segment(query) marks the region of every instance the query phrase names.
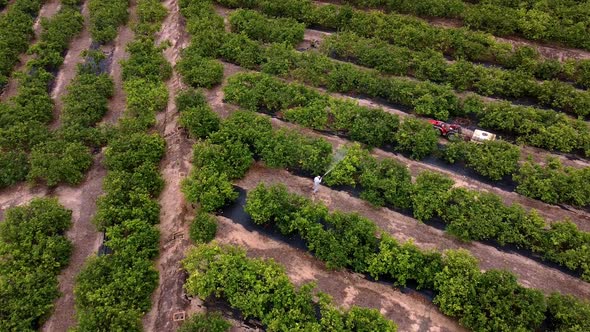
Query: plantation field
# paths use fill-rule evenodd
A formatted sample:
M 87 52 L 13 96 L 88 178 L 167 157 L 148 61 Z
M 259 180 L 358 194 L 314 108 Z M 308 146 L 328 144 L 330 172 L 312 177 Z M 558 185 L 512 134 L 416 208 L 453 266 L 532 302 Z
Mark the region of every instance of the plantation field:
M 590 5 L 584 1 L 417 0 L 0 0 L 0 331 L 570 331 L 590 331 Z M 441 136 L 428 119 L 461 125 L 457 140 Z M 477 129 L 497 135 L 495 140 L 478 143 L 471 139 Z M 314 177 L 320 175 L 323 181 L 314 193 Z

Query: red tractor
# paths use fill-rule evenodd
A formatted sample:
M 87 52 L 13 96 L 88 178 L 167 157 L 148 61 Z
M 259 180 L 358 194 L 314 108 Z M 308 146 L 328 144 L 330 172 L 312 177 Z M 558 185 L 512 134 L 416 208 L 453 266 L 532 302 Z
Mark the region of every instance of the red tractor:
M 461 126 L 456 124 L 449 124 L 441 121 L 430 119 L 428 120 L 439 133 L 441 136 L 445 137 L 450 140 L 457 140 L 461 138 Z

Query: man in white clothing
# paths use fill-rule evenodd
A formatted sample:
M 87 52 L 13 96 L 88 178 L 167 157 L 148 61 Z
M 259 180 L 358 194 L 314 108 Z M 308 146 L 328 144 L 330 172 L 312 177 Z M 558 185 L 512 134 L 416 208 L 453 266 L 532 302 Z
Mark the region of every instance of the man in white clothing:
M 318 192 L 320 184 L 321 184 L 322 178 L 322 177 L 318 175 L 314 178 L 313 191 L 314 194 Z

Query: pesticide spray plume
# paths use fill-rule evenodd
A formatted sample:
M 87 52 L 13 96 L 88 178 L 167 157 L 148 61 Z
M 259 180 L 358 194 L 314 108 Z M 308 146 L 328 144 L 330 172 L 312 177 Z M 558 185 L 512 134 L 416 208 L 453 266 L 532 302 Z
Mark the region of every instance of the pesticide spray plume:
M 328 170 L 322 177 L 322 178 L 326 176 L 328 174 L 336 167 L 339 162 L 343 160 L 346 155 L 347 151 L 347 147 L 343 147 L 338 149 L 335 153 L 332 158 L 332 161 Z

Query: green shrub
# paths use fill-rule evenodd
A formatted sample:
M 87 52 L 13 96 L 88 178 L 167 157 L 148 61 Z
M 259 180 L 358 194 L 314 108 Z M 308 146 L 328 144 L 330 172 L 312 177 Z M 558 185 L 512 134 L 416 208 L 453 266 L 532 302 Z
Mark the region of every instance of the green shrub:
M 0 224 L 0 277 L 1 282 L 0 293 L 3 302 L 0 308 L 0 329 L 7 331 L 30 331 L 40 329 L 44 322 L 52 311 L 54 302 L 60 295 L 57 278 L 61 269 L 67 265 L 73 248 L 71 243 L 64 235 L 71 224 L 71 212 L 62 207 L 55 198 L 38 198 L 32 200 L 26 205 L 10 208 L 5 211 L 4 219 Z
M 192 203 L 198 203 L 203 211 L 208 212 L 216 211 L 237 198 L 238 194 L 234 190 L 231 183 L 228 179 L 227 175 L 216 170 L 207 167 L 200 169 L 193 169 L 189 177 L 183 180 L 181 189 L 187 200 Z
M 67 183 L 73 185 L 78 184 L 85 178 L 85 173 L 92 164 L 92 157 L 88 148 L 79 143 L 75 142 L 71 143 L 58 140 L 50 140 L 35 146 L 31 151 L 30 160 L 30 170 L 27 177 L 30 182 L 39 182 L 43 181 L 48 187 L 53 187 L 61 183 Z
M 227 332 L 232 326 L 230 323 L 223 319 L 219 313 L 208 313 L 206 314 L 194 314 L 183 323 L 182 324 L 177 331 L 180 332 Z
M 215 216 L 204 212 L 199 212 L 191 224 L 189 234 L 192 241 L 197 244 L 203 243 L 207 243 L 213 240 L 215 237 L 217 229 L 217 221 Z
M 505 176 L 511 174 L 517 170 L 520 157 L 520 151 L 518 147 L 512 144 L 499 140 L 494 141 L 487 141 L 480 144 L 465 142 L 453 142 L 447 146 L 444 152 L 446 160 L 452 163 L 462 160 L 465 161 L 466 166 L 472 169 L 479 174 L 496 181 L 501 179 Z
M 420 221 L 425 221 L 437 215 L 441 215 L 443 210 L 446 206 L 448 198 L 448 191 L 455 183 L 449 178 L 441 174 L 430 172 L 422 172 L 416 177 L 416 181 L 413 189 L 412 196 L 413 216 Z
M 361 173 L 359 177 L 359 184 L 362 188 L 361 197 L 376 206 L 390 205 L 398 209 L 404 209 L 410 207 L 410 195 L 412 187 L 410 174 L 406 166 L 390 159 L 378 160 L 367 160 L 362 166 Z
M 206 141 L 195 144 L 193 148 L 193 157 L 192 162 L 194 167 L 199 169 L 204 168 L 210 168 L 226 175 L 230 179 L 237 179 L 243 177 L 254 161 L 252 154 L 246 145 L 238 141 L 225 144 L 217 144 Z
M 29 169 L 29 164 L 27 155 L 23 152 L 19 151 L 9 151 L 0 153 L 0 188 L 8 187 L 26 179 Z
M 184 82 L 190 86 L 196 88 L 201 87 L 210 88 L 222 82 L 224 69 L 222 64 L 215 60 L 206 58 L 193 51 L 190 46 L 183 50 L 182 57 L 180 61 L 176 65 L 176 69 L 182 76 Z
M 204 139 L 209 137 L 209 135 L 217 131 L 220 125 L 220 120 L 218 115 L 207 105 L 202 105 L 200 106 L 187 108 L 182 110 L 179 121 L 180 125 L 188 131 L 192 138 L 197 138 Z
M 425 121 L 411 118 L 403 120 L 398 130 L 394 135 L 396 144 L 395 149 L 401 152 L 409 153 L 411 158 L 416 159 L 422 159 L 432 153 L 437 148 L 438 136 L 431 124 Z
M 557 293 L 553 293 L 547 299 L 547 313 L 549 325 L 549 328 L 556 331 L 565 332 L 584 331 L 590 329 L 590 303 L 587 301 L 580 300 L 571 295 L 562 295 Z
M 158 135 L 154 134 L 134 133 L 136 134 L 127 135 L 117 138 L 110 143 L 105 152 L 105 164 L 109 170 L 124 170 L 131 171 L 145 163 L 158 164 L 164 153 L 165 147 L 165 140 Z
M 89 20 L 91 36 L 94 40 L 100 43 L 106 43 L 114 40 L 117 35 L 117 28 L 127 22 L 128 14 L 127 10 L 128 4 L 128 0 L 91 0 L 89 4 L 90 22 Z
M 268 18 L 258 12 L 251 10 L 238 9 L 231 14 L 229 18 L 232 32 L 238 33 L 244 33 L 250 38 L 254 40 L 259 40 L 265 42 L 284 42 L 293 46 L 297 44 L 303 40 L 305 25 L 300 23 L 292 19 L 276 19 Z

